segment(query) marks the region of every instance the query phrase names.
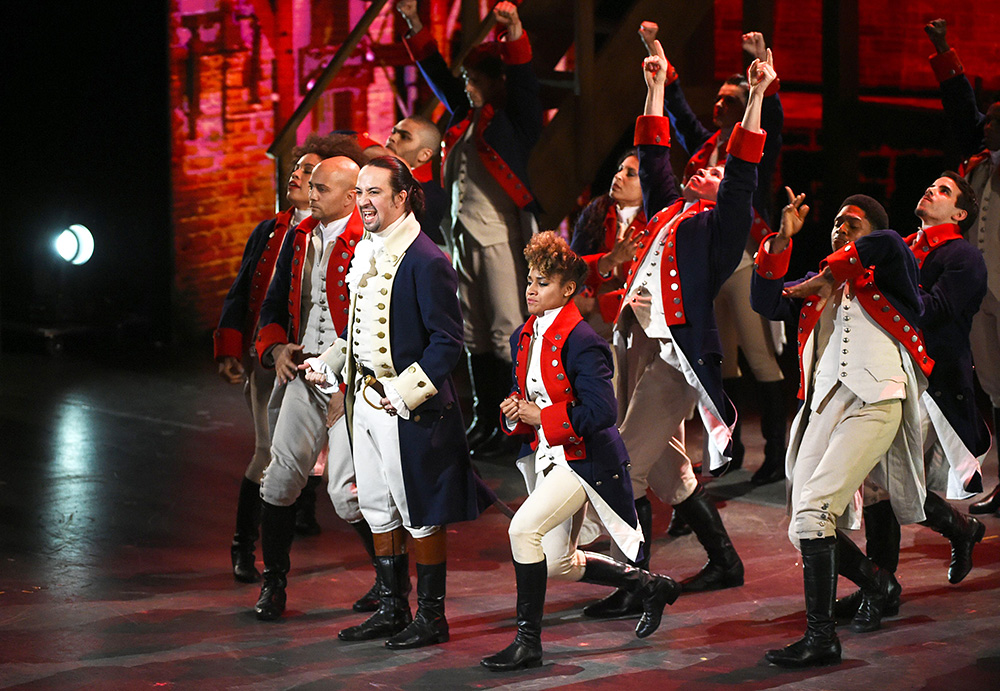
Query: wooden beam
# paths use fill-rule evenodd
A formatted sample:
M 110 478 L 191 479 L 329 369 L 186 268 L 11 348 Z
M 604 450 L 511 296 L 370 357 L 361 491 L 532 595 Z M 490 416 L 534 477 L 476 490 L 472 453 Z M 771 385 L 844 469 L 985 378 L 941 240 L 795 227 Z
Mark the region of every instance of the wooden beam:
M 596 115 L 595 109 L 597 89 L 595 81 L 595 65 L 594 0 L 578 0 L 574 4 L 575 68 L 575 88 L 579 106 L 579 112 L 575 122 L 576 141 L 581 143 L 593 141 Z M 574 148 L 579 168 L 590 170 L 599 165 L 595 161 L 597 153 L 593 147 L 584 145 Z
M 274 9 L 270 0 L 251 0 L 251 4 L 255 15 L 260 26 L 262 34 L 266 37 L 273 49 L 276 48 L 275 43 L 275 38 L 276 22 Z
M 823 22 L 822 43 L 822 90 L 823 108 L 820 141 L 825 157 L 823 195 L 826 210 L 830 210 L 849 194 L 856 192 L 859 175 L 858 156 L 859 146 L 857 134 L 856 115 L 858 111 L 859 59 L 859 21 L 858 0 L 823 0 L 822 11 Z
M 297 128 L 316 105 L 330 83 L 355 49 L 383 8 L 388 0 L 373 0 L 359 21 L 352 29 L 346 40 L 340 46 L 313 86 L 286 121 L 284 125 L 267 151 L 267 155 L 276 161 L 276 190 L 283 190 L 283 180 L 290 162 L 286 160 L 295 143 Z M 290 17 L 292 0 L 278 0 L 280 9 L 286 2 L 289 7 L 288 16 Z M 283 14 L 279 9 L 278 15 L 279 25 Z
M 654 20 L 660 25 L 660 39 L 668 52 L 680 55 L 698 50 L 691 40 L 712 13 L 712 0 L 637 0 L 621 20 L 618 31 L 606 38 L 600 52 L 595 54 L 592 83 L 594 92 L 586 104 L 577 94 L 568 94 L 559 105 L 558 113 L 546 127 L 529 160 L 529 174 L 533 190 L 544 211 L 540 220 L 541 228 L 556 227 L 572 209 L 581 190 L 591 182 L 601 161 L 608 156 L 642 112 L 645 96 L 645 88 L 640 65 L 645 52 L 636 32 L 642 20 Z M 592 137 L 588 140 L 578 139 L 579 119 L 593 117 Z M 592 166 L 581 166 L 578 151 L 586 146 L 591 149 Z M 697 91 L 686 82 L 685 91 L 688 96 Z

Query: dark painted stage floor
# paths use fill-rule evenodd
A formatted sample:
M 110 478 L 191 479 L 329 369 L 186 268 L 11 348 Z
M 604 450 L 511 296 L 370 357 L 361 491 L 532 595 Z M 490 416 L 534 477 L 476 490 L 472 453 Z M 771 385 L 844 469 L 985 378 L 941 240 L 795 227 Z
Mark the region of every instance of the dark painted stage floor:
M 924 528 L 905 526 L 899 578 L 904 586 L 902 611 L 878 632 L 861 636 L 842 629 L 844 664 L 805 672 L 780 670 L 762 662 L 763 650 L 793 641 L 804 628 L 801 569 L 786 536 L 782 486 L 751 489 L 747 479 L 759 463 L 762 448 L 751 420 L 743 433 L 750 445 L 747 467 L 709 485 L 714 496 L 726 498 L 722 514 L 747 567 L 744 588 L 680 597 L 652 638 L 636 640 L 632 621 L 597 622 L 580 617 L 580 607 L 605 592 L 596 585 L 550 584 L 543 638 L 546 665 L 529 673 L 494 675 L 477 666 L 480 658 L 507 645 L 512 638 L 514 585 L 504 518 L 493 509 L 476 522 L 450 527 L 448 612 L 453 640 L 445 645 L 397 654 L 376 642 L 345 644 L 336 639 L 337 630 L 360 620 L 349 604 L 370 586 L 372 572 L 352 531 L 338 522 L 329 504 L 320 508 L 321 536 L 295 541 L 287 616 L 277 623 L 258 623 L 251 613 L 258 587 L 233 583 L 228 556 L 238 484 L 252 446 L 251 425 L 238 388 L 221 383 L 203 352 L 165 364 L 133 356 L 109 357 L 103 366 L 69 356 L 55 358 L 4 353 L 0 358 L 0 432 L 4 441 L 0 479 L 0 689 L 450 689 L 457 688 L 718 689 L 736 686 L 751 689 L 991 689 L 1000 685 L 1000 517 L 986 517 L 987 536 L 975 553 L 976 568 L 960 586 L 946 583 L 948 542 Z M 692 536 L 654 542 L 653 567 L 676 578 L 694 574 L 705 558 Z M 482 464 L 482 472 L 508 502 L 520 501 L 521 484 L 511 463 Z M 655 533 L 664 537 L 669 511 L 656 503 Z M 986 472 L 990 488 L 997 478 L 995 449 Z

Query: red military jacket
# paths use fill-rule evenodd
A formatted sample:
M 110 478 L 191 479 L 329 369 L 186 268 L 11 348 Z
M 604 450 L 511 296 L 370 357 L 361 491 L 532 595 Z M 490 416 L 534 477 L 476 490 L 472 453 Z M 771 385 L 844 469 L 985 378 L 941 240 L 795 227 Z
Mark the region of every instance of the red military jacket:
M 870 317 L 906 349 L 925 376 L 929 376 L 935 362 L 927 355 L 922 333 L 899 312 L 880 291 L 876 283 L 874 269 L 863 265 L 853 241 L 829 255 L 820 263 L 821 267 L 829 266 L 837 282 L 850 281 L 854 295 Z M 805 372 L 803 368 L 803 356 L 804 350 L 826 304 L 818 295 L 806 297 L 802 304 L 797 331 L 797 340 L 800 376 L 800 385 L 797 396 L 804 400 Z M 786 275 L 791 254 L 791 239 L 788 247 L 778 255 L 766 252 L 765 243 L 777 233 L 772 233 L 763 240 L 755 260 L 756 272 L 764 278 L 773 279 Z
M 598 269 L 598 262 L 615 244 L 618 230 L 616 206 L 612 203 L 609 207 L 604 220 L 605 238 L 602 247 L 606 248 L 604 251 L 581 257 L 587 263 L 589 272 L 585 284 L 595 291 L 600 312 L 603 320 L 607 323 L 613 323 L 620 309 L 625 290 L 621 288 L 601 292 L 602 287 L 609 281 L 622 282 L 622 273 L 627 271 L 634 265 L 632 260 L 626 261 L 606 278 L 601 276 Z M 644 237 L 648 234 L 645 228 L 647 221 L 645 214 L 641 208 L 626 230 L 626 235 L 630 235 L 641 227 L 638 237 Z
M 263 324 L 257 338 L 257 351 L 264 354 L 271 346 L 282 343 L 296 342 L 301 338 L 299 321 L 301 314 L 303 271 L 305 256 L 312 232 L 318 223 L 315 218 L 310 216 L 296 227 L 293 243 L 290 278 L 287 282 L 277 275 L 273 289 L 280 292 L 287 303 L 288 317 L 287 328 L 271 314 L 262 315 Z M 362 238 L 364 230 L 359 212 L 355 207 L 344 231 L 334 240 L 327 267 L 326 289 L 330 315 L 337 333 L 341 333 L 346 328 L 350 309 L 348 291 L 345 278 L 357 244 Z
M 636 276 L 636 271 L 651 248 L 663 227 L 668 224 L 672 224 L 662 242 L 663 257 L 660 263 L 662 299 L 667 326 L 685 324 L 684 309 L 680 278 L 676 254 L 676 231 L 681 222 L 713 207 L 716 203 L 705 200 L 698 200 L 682 213 L 685 202 L 682 198 L 678 200 L 655 214 L 641 234 L 636 257 L 628 271 L 623 294 L 627 294 Z
M 567 460 L 576 461 L 586 458 L 586 448 L 582 436 L 573 427 L 568 411 L 576 402 L 563 362 L 562 351 L 568 336 L 583 318 L 574 303 L 570 301 L 562 309 L 536 346 L 542 349 L 540 360 L 542 383 L 552 403 L 541 410 L 541 427 L 549 443 L 554 446 L 562 446 Z M 514 366 L 518 390 L 522 395 L 527 391 L 526 384 L 530 350 L 536 317 L 532 314 L 521 328 L 516 351 Z M 533 450 L 538 446 L 537 429 L 520 421 L 508 434 L 532 434 L 533 439 L 530 445 Z
M 293 215 L 293 209 L 290 208 L 277 214 L 273 228 L 266 239 L 263 249 L 252 270 L 246 306 L 246 311 L 241 328 L 222 324 L 213 334 L 214 354 L 216 360 L 229 356 L 239 358 L 249 346 L 259 319 L 261 306 L 274 271 L 275 261 L 283 242 Z M 227 296 L 227 304 L 224 308 L 223 324 L 227 324 L 238 318 L 235 314 L 231 319 L 224 314 L 231 300 Z M 237 290 L 241 277 L 237 277 L 237 283 L 232 290 Z M 251 267 L 241 266 L 241 273 Z M 253 243 L 256 238 L 251 238 L 247 243 Z M 233 306 L 237 305 L 239 301 L 233 300 Z M 234 293 L 231 289 L 230 296 Z
M 918 262 L 918 266 L 922 268 L 925 260 L 929 253 L 939 246 L 951 241 L 963 239 L 957 224 L 949 223 L 928 228 L 924 231 L 925 243 L 919 246 L 913 246 L 920 232 L 904 237 L 904 241 L 911 249 Z

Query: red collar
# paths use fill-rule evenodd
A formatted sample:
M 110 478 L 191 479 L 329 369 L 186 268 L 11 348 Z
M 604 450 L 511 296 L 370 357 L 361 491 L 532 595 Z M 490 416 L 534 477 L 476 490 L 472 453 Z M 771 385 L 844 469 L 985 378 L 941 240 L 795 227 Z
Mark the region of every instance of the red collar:
M 912 234 L 904 239 L 916 258 L 921 268 L 927 255 L 937 247 L 953 240 L 962 239 L 958 225 L 953 223 L 947 223 L 923 229 L 923 242 L 917 244 L 920 232 Z
M 541 338 L 560 348 L 565 344 L 565 339 L 578 323 L 583 319 L 574 301 L 570 300 L 560 311 Z M 534 325 L 537 320 L 536 315 L 531 315 L 522 328 L 521 337 L 532 337 L 534 330 Z

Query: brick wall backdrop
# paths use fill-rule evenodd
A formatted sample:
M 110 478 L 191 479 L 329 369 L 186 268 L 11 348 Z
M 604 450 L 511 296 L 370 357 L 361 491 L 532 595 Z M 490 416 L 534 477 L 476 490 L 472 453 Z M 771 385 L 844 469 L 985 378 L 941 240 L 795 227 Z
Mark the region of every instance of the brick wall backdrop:
M 275 214 L 274 164 L 265 154 L 275 135 L 274 102 L 274 50 L 264 35 L 255 49 L 253 3 L 248 0 L 171 0 L 170 37 L 170 97 L 172 120 L 172 156 L 174 279 L 176 327 L 182 334 L 198 334 L 215 327 L 223 298 L 237 272 L 246 240 L 257 223 Z M 352 82 L 350 92 L 349 105 L 339 111 L 346 121 L 334 122 L 336 90 L 328 93 L 315 118 L 307 118 L 299 133 L 300 142 L 312 128 L 325 132 L 334 127 L 384 132 L 394 123 L 393 97 L 383 72 L 364 65 L 361 57 L 353 60 Z M 296 23 L 295 50 L 297 57 L 312 50 L 333 53 L 328 41 L 341 42 L 369 5 L 359 0 L 295 0 Z M 384 43 L 396 40 L 390 21 L 381 16 L 370 33 Z M 295 91 L 300 99 L 306 90 L 301 83 Z M 391 19 L 391 2 L 385 14 Z
M 208 12 L 183 13 L 184 5 L 175 0 L 171 19 L 172 49 L 171 69 L 173 216 L 176 309 L 181 328 L 207 329 L 217 320 L 221 301 L 235 275 L 247 236 L 256 223 L 274 213 L 273 163 L 264 155 L 273 138 L 273 116 L 271 94 L 273 53 L 263 39 L 258 61 L 253 61 L 252 47 L 243 35 L 248 23 L 245 19 L 234 24 L 241 32 L 222 45 L 220 20 Z M 197 22 L 199 36 L 192 38 L 191 25 Z M 257 91 L 251 99 L 251 87 Z
M 946 3 L 927 0 L 865 0 L 859 3 L 860 35 L 860 83 L 862 87 L 885 87 L 909 90 L 937 89 L 926 59 L 934 51 L 923 30 L 924 23 L 940 16 L 948 21 L 950 42 L 958 51 L 970 76 L 982 76 L 986 90 L 1000 90 L 1000 3 L 974 0 L 956 0 Z M 775 27 L 773 41 L 776 64 L 784 81 L 818 85 L 821 80 L 821 0 L 778 0 L 775 4 Z M 721 79 L 743 68 L 739 45 L 742 21 L 742 0 L 716 0 L 715 7 L 716 76 Z

